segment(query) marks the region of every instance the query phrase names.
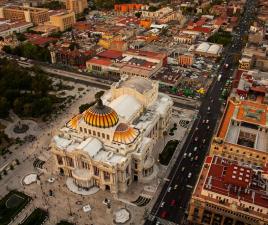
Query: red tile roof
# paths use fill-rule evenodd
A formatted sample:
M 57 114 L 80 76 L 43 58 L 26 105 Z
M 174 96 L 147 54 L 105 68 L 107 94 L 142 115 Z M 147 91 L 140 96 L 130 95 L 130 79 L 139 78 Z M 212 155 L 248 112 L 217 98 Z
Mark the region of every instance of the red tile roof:
M 99 53 L 98 56 L 101 57 L 111 59 L 117 59 L 122 57 L 122 53 L 121 51 L 111 50 L 106 50 L 104 51 Z
M 218 156 L 214 156 L 212 161 L 211 161 L 207 177 L 203 187 L 205 190 L 223 195 L 236 199 L 267 208 L 268 208 L 268 195 L 266 191 L 265 179 L 260 177 L 257 173 L 249 167 L 243 166 L 239 166 L 236 161 L 232 161 L 226 158 L 223 158 Z
M 110 66 L 112 64 L 111 60 L 107 59 L 99 59 L 93 58 L 89 60 L 88 59 L 87 64 L 91 63 L 89 64 L 94 64 L 106 66 Z

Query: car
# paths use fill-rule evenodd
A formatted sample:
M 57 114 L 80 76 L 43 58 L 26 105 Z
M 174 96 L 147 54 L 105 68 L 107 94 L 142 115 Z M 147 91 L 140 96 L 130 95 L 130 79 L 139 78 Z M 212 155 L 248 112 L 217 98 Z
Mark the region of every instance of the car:
M 191 178 L 192 174 L 191 171 L 188 175 L 188 178 Z
M 182 157 L 186 158 L 187 157 L 187 153 L 184 153 L 184 156 Z
M 202 142 L 204 145 L 206 141 L 206 139 L 203 139 Z
M 195 161 L 199 160 L 198 159 L 198 156 L 195 156 Z
M 161 208 L 164 207 L 165 203 L 166 202 L 162 202 L 160 206 Z
M 155 225 L 161 225 L 161 224 L 158 220 Z
M 161 211 L 160 217 L 162 218 L 166 218 L 167 216 L 167 211 L 163 211 L 162 213 Z
M 198 141 L 198 137 L 194 137 L 196 138 L 193 140 L 197 142 Z
M 210 128 L 210 126 L 207 126 L 207 130 L 211 129 Z
M 189 159 L 192 155 L 191 151 L 188 155 Z
M 192 156 L 190 159 L 191 163 L 194 159 Z
M 203 125 L 205 122 L 205 120 L 203 120 L 202 123 Z
M 174 189 L 175 191 L 178 187 L 177 183 L 174 187 Z
M 185 169 L 185 167 L 182 167 L 181 171 L 182 173 Z
M 206 124 L 210 123 L 209 122 L 209 120 L 206 120 Z
M 206 109 L 209 111 L 211 110 L 210 106 Z
M 167 190 L 167 192 L 170 192 L 172 188 L 173 187 L 169 187 Z
M 172 199 L 174 200 L 171 200 L 170 204 L 171 206 L 175 206 L 176 202 L 176 200 Z
M 197 151 L 197 147 L 194 147 L 193 151 L 196 152 Z

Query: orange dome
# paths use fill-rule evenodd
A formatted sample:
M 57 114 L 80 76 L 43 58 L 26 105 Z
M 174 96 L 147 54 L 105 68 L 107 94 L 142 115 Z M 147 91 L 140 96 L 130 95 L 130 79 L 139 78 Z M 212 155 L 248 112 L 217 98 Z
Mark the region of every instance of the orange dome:
M 98 102 L 93 106 L 86 110 L 83 114 L 84 121 L 89 125 L 101 128 L 107 128 L 115 126 L 118 123 L 119 119 L 117 113 L 111 108 L 102 104 L 102 102 L 101 100 Z
M 77 128 L 78 123 L 82 116 L 83 115 L 79 114 L 75 116 L 67 123 L 67 126 L 72 128 L 75 129 Z
M 131 144 L 136 139 L 139 134 L 139 130 L 131 127 L 124 123 L 120 123 L 117 127 L 114 133 L 113 140 L 113 141 L 125 144 Z

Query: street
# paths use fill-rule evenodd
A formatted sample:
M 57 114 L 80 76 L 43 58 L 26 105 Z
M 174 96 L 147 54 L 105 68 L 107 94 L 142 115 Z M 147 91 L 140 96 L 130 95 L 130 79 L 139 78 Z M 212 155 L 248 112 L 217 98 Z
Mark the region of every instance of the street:
M 187 216 L 187 212 L 188 204 L 191 198 L 191 194 L 198 178 L 199 173 L 204 160 L 209 150 L 210 142 L 215 130 L 216 124 L 221 115 L 221 111 L 222 103 L 219 99 L 223 88 L 227 80 L 232 74 L 238 60 L 235 56 L 240 55 L 243 47 L 243 37 L 249 29 L 250 24 L 255 12 L 256 2 L 251 0 L 248 0 L 245 6 L 245 10 L 238 27 L 237 32 L 232 41 L 229 48 L 227 49 L 224 62 L 221 67 L 219 74 L 222 74 L 219 78 L 215 80 L 203 101 L 200 108 L 199 115 L 194 124 L 181 151 L 173 168 L 168 176 L 151 212 L 150 220 L 145 221 L 145 225 L 160 224 L 170 224 L 169 221 L 175 224 L 183 224 L 183 222 Z

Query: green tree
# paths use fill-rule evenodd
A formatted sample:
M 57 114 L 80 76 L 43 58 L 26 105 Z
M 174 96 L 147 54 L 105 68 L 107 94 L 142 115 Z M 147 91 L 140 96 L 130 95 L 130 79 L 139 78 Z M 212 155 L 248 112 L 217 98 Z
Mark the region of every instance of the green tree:
M 3 51 L 8 54 L 12 54 L 12 48 L 8 45 L 4 45 L 2 48 Z
M 17 40 L 20 40 L 18 41 L 22 42 L 26 40 L 26 36 L 22 33 L 15 33 Z
M 93 104 L 87 103 L 85 104 L 83 104 L 79 106 L 79 113 L 81 114 L 82 113 L 94 104 L 93 102 Z
M 23 103 L 20 98 L 16 98 L 13 104 L 13 108 L 15 112 L 16 113 L 21 114 L 23 111 Z
M 7 99 L 4 97 L 0 97 L 0 117 L 4 118 L 8 116 L 9 106 Z
M 27 103 L 23 105 L 23 111 L 25 116 L 32 116 L 32 112 L 33 108 L 31 103 Z
M 140 18 L 142 14 L 142 12 L 136 12 L 135 15 L 137 18 Z

